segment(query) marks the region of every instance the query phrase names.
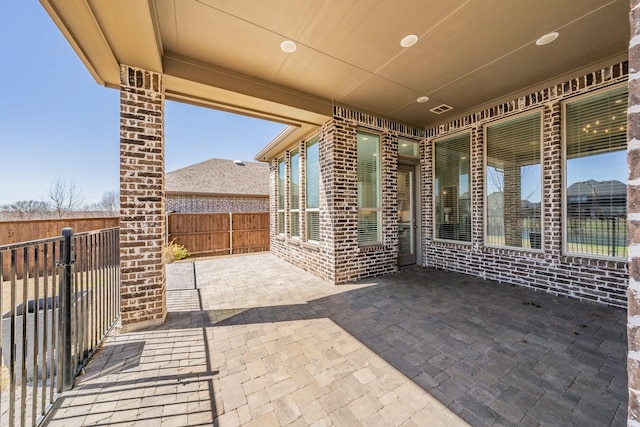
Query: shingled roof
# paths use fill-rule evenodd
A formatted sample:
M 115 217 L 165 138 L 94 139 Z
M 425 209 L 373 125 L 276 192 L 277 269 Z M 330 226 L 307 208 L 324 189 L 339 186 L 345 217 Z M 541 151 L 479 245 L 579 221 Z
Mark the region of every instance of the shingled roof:
M 269 197 L 269 167 L 268 163 L 246 162 L 240 162 L 232 160 L 219 159 L 216 158 L 166 173 L 165 189 L 167 194 L 225 195 L 260 196 Z

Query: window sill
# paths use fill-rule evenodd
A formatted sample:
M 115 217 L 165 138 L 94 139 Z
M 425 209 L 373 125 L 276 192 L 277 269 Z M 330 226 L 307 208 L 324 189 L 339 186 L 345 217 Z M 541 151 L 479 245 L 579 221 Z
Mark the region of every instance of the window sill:
M 499 250 L 513 251 L 530 253 L 541 254 L 545 253 L 544 248 L 533 248 L 513 246 L 499 245 L 483 243 L 483 245 L 486 249 Z
M 498 254 L 519 256 L 523 256 L 537 258 L 544 258 L 544 249 L 535 249 L 518 247 L 506 246 L 491 246 L 485 245 L 483 251 L 486 253 Z
M 320 249 L 319 242 L 313 241 L 307 241 L 305 242 L 301 242 L 301 246 L 304 248 L 315 251 L 319 251 Z
M 472 246 L 472 242 L 456 240 L 451 240 L 439 238 L 433 238 L 433 243 L 441 245 L 464 246 Z
M 301 242 L 302 242 L 300 238 L 295 236 L 291 237 L 290 236 L 287 240 L 288 243 L 293 245 L 300 246 Z
M 358 252 L 363 253 L 381 251 L 379 250 L 384 250 L 384 245 L 380 244 L 371 244 L 373 245 L 359 246 L 358 251 Z
M 615 268 L 624 268 L 624 266 L 628 265 L 628 259 L 621 257 L 609 257 L 600 255 L 600 256 L 593 254 L 578 253 L 564 252 L 561 257 L 561 262 L 572 264 L 582 264 L 592 266 Z

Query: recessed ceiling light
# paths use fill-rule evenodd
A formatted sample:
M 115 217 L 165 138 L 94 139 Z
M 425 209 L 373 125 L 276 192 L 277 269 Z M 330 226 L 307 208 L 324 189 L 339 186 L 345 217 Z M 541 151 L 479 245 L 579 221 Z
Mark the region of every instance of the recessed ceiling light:
M 409 47 L 414 45 L 418 40 L 418 36 L 414 34 L 411 34 L 406 36 L 402 39 L 400 43 L 402 47 Z
M 536 41 L 536 45 L 541 46 L 548 44 L 552 42 L 558 38 L 559 34 L 558 32 L 552 32 L 547 34 L 546 34 L 541 37 Z
M 287 53 L 292 53 L 296 51 L 297 47 L 296 43 L 290 40 L 286 40 L 282 42 L 280 46 L 282 51 L 286 52 Z
M 420 103 L 425 103 L 429 101 L 429 97 L 427 96 L 422 96 L 418 98 L 417 97 L 417 102 Z

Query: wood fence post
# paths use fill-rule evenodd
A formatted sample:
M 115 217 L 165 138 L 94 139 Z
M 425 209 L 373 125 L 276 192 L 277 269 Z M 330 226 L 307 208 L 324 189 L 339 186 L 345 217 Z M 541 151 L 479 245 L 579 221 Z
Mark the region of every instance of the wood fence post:
M 229 211 L 229 253 L 233 255 L 233 213 Z

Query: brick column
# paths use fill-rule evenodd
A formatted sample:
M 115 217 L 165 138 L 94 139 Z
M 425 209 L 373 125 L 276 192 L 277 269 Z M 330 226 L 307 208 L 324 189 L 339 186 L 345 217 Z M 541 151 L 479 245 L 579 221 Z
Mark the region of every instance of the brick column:
M 542 235 L 545 258 L 550 264 L 557 264 L 562 254 L 562 206 L 563 202 L 562 193 L 562 172 L 561 115 L 561 107 L 559 102 L 555 101 L 544 106 L 543 143 L 543 200 L 541 206 L 544 231 Z
M 319 258 L 322 262 L 323 278 L 335 283 L 336 279 L 336 219 L 337 205 L 335 201 L 336 195 L 336 178 L 334 170 L 334 163 L 337 140 L 336 142 L 335 121 L 331 120 L 323 125 L 320 129 L 319 138 L 319 166 L 320 170 L 319 193 L 319 239 L 320 245 Z
M 629 260 L 628 317 L 628 381 L 629 393 L 628 426 L 640 426 L 640 0 L 631 0 L 630 22 L 631 26 L 631 39 L 629 47 L 629 85 L 628 128 L 628 164 L 629 170 L 628 191 Z
M 471 208 L 471 241 L 474 252 L 481 252 L 484 247 L 484 224 L 487 220 L 485 213 L 485 184 L 486 176 L 484 161 L 485 151 L 484 130 L 483 126 L 475 126 L 471 129 L 470 139 L 470 152 L 471 156 L 470 160 L 471 186 L 470 190 L 472 203 Z
M 420 198 L 421 202 L 421 223 L 422 225 L 420 246 L 422 251 L 422 266 L 427 267 L 433 265 L 429 250 L 433 242 L 434 229 L 433 210 L 434 199 L 433 196 L 433 166 L 434 142 L 426 137 L 421 145 L 420 154 L 420 186 L 419 190 L 421 194 Z
M 162 257 L 165 227 L 164 168 L 164 88 L 161 74 L 122 65 L 120 71 L 120 199 L 121 203 L 120 220 L 121 302 L 123 332 L 129 331 L 163 323 L 166 316 L 165 267 Z

